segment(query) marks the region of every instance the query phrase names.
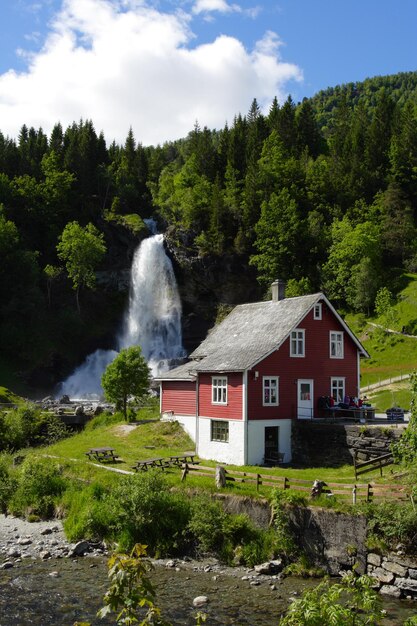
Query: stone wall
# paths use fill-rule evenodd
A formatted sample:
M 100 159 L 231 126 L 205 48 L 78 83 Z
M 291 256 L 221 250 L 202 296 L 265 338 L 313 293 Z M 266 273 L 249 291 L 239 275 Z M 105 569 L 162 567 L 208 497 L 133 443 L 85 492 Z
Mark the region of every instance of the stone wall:
M 376 579 L 379 590 L 381 594 L 393 596 L 399 598 L 410 597 L 417 597 L 417 560 L 413 560 L 403 555 L 400 550 L 400 554 L 391 553 L 383 556 L 375 553 L 369 553 L 367 556 L 367 573 L 371 576 Z
M 362 515 L 357 516 L 340 513 L 326 509 L 316 508 L 290 507 L 289 512 L 290 522 L 300 545 L 314 563 L 322 567 L 331 575 L 337 575 L 343 570 L 351 569 L 353 565 L 357 564 L 359 573 L 367 573 L 376 580 L 376 586 L 381 594 L 393 596 L 398 598 L 417 597 L 417 559 L 406 556 L 400 546 L 397 553 L 389 553 L 382 555 L 372 552 L 368 552 L 366 547 L 367 525 L 366 518 Z
M 364 515 L 351 515 L 317 507 L 306 507 L 288 506 L 288 516 L 291 528 L 301 549 L 307 554 L 312 563 L 323 568 L 328 574 L 336 576 L 342 571 L 350 570 L 356 563 L 359 574 L 367 573 L 375 579 L 375 586 L 381 594 L 393 596 L 398 598 L 417 597 L 417 560 L 404 555 L 400 545 L 397 553 L 389 553 L 382 555 L 368 551 L 366 546 L 367 530 L 367 521 Z M 225 510 L 229 513 L 235 514 L 246 513 L 257 527 L 265 529 L 270 526 L 272 511 L 268 500 L 224 494 L 215 494 L 215 498 L 221 501 Z
M 366 460 L 389 452 L 391 443 L 400 437 L 404 429 L 404 425 L 369 425 L 339 424 L 308 421 L 304 422 L 293 422 L 292 437 L 292 446 L 293 464 L 311 467 L 336 467 L 352 463 L 353 454 L 356 453 L 358 460 Z

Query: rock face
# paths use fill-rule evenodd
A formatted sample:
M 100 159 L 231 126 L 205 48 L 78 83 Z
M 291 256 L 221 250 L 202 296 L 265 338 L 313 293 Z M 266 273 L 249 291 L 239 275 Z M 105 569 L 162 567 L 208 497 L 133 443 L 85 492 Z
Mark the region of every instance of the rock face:
M 262 297 L 262 293 L 256 280 L 256 276 L 253 268 L 249 266 L 246 258 L 224 254 L 221 258 L 209 255 L 199 256 L 194 248 L 192 235 L 183 231 L 169 229 L 165 234 L 165 241 L 167 252 L 172 261 L 180 294 L 183 311 L 183 344 L 189 353 L 206 337 L 208 331 L 214 324 L 219 307 L 223 306 L 227 311 L 237 304 L 253 301 L 259 301 Z
M 291 525 L 296 534 L 299 543 L 316 565 L 323 567 L 332 575 L 338 575 L 341 570 L 349 570 L 356 562 L 358 566 L 358 572 L 362 573 L 366 572 L 366 537 L 367 525 L 365 516 L 353 516 L 335 512 L 327 509 L 315 508 L 291 507 L 288 512 Z

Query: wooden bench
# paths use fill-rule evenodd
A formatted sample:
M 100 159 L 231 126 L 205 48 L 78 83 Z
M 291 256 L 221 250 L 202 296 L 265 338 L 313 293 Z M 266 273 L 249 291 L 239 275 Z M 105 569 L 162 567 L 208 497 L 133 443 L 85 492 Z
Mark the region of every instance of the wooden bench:
M 280 452 L 276 451 L 270 451 L 265 455 L 264 460 L 264 464 L 271 465 L 275 466 L 283 463 L 284 459 L 285 453 Z
M 96 448 L 92 448 L 84 454 L 91 460 L 94 460 L 102 462 L 108 462 L 106 461 L 113 462 L 119 460 L 119 458 L 116 454 L 114 448 L 108 447 L 98 447 Z

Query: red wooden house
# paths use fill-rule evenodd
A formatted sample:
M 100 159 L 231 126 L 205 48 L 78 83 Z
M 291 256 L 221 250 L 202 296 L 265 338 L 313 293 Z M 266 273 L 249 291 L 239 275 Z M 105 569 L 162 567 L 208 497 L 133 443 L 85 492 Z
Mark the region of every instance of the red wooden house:
M 359 392 L 360 358 L 370 356 L 323 293 L 285 299 L 281 281 L 276 281 L 273 285 L 271 301 L 239 305 L 217 326 L 191 355 L 188 363 L 168 372 L 159 378 L 161 389 L 161 412 L 178 420 L 195 441 L 199 457 L 239 465 L 258 465 L 272 452 L 284 454 L 284 462 L 291 461 L 291 427 L 294 420 L 312 419 L 317 416 L 318 398 L 331 395 L 337 402 L 342 401 L 345 395 L 357 396 Z

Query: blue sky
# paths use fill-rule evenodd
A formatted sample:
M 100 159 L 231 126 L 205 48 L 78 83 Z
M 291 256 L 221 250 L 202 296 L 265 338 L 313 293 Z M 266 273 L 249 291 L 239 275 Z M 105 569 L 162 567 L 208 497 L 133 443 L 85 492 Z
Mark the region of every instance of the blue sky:
M 246 113 L 254 96 L 266 112 L 275 94 L 282 102 L 290 92 L 296 102 L 327 87 L 368 77 L 417 70 L 417 0 L 235 0 L 40 0 L 2 0 L 0 7 L 0 131 L 15 137 L 22 124 L 41 126 L 47 133 L 58 120 L 65 126 L 82 117 L 92 119 L 98 131 L 103 130 L 108 140 L 123 141 L 131 125 L 137 139 L 146 145 L 185 136 L 196 121 L 211 128 L 220 128 L 237 113 Z

